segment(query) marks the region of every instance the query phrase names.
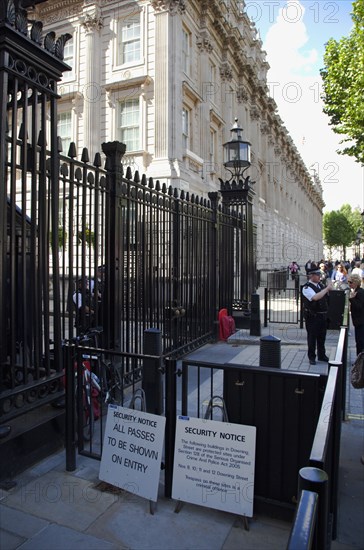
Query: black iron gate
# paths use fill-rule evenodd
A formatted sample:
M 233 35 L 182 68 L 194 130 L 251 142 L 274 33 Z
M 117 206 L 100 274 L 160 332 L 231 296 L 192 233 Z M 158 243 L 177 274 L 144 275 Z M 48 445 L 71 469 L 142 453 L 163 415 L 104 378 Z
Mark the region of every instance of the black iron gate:
M 103 326 L 103 348 L 135 353 L 143 353 L 143 333 L 151 327 L 161 330 L 163 337 L 163 352 L 177 356 L 215 337 L 217 315 L 220 308 L 225 307 L 231 312 L 233 302 L 241 297 L 234 295 L 234 278 L 241 275 L 239 248 L 244 227 L 242 218 L 219 204 L 217 193 L 211 194 L 209 199 L 197 197 L 135 173 L 128 167 L 124 176 L 121 160 L 126 147 L 118 142 L 102 144 L 107 170 L 101 168 L 100 155 L 96 155 L 93 165 L 89 164 L 87 150 L 83 151 L 81 161 L 77 161 L 75 147 L 71 144 L 69 157 L 61 156 L 60 203 L 61 221 L 58 232 L 62 247 L 60 253 L 62 332 L 63 338 L 70 339 L 76 334 L 78 322 L 75 301 L 77 286 L 83 302 L 91 294 L 93 316 L 81 319 L 82 330 L 92 325 Z
M 0 244 L 0 411 L 1 421 L 9 419 L 57 398 L 63 392 L 60 381 L 61 373 L 60 353 L 61 337 L 59 307 L 59 292 L 51 292 L 58 284 L 58 244 L 55 238 L 58 224 L 58 184 L 57 83 L 68 66 L 63 63 L 63 50 L 68 34 L 56 39 L 53 32 L 42 37 L 42 24 L 38 21 L 28 21 L 26 12 L 11 0 L 0 3 Z M 51 318 L 50 303 L 55 314 Z
M 268 320 L 270 323 L 293 324 L 302 324 L 302 319 L 301 288 L 278 288 L 270 287 L 264 289 L 264 326 L 268 326 Z
M 161 330 L 164 353 L 177 357 L 215 337 L 218 311 L 226 307 L 231 314 L 232 305 L 242 300 L 241 289 L 247 292 L 255 288 L 251 238 L 247 238 L 248 219 L 237 209 L 221 204 L 219 193 L 210 193 L 208 198 L 193 196 L 128 170 L 123 174 L 122 159 L 126 146 L 118 142 L 102 143 L 102 152 L 91 162 L 86 148 L 78 161 L 76 147 L 72 143 L 67 156 L 61 155 L 63 145 L 57 135 L 57 84 L 68 67 L 62 62 L 64 45 L 69 36 L 42 35 L 42 22 L 28 20 L 26 12 L 13 0 L 4 0 L 0 5 L 0 132 L 0 341 L 0 416 L 1 422 L 56 399 L 62 392 L 62 340 L 68 340 L 92 326 L 102 326 L 102 345 L 104 349 L 127 353 L 143 354 L 143 333 L 150 328 Z M 244 243 L 249 243 L 249 252 L 244 253 Z

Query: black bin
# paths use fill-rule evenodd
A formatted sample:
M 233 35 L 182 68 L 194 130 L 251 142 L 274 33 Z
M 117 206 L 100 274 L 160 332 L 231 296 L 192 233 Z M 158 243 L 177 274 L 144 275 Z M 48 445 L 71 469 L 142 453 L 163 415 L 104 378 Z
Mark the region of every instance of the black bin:
M 259 365 L 265 367 L 281 368 L 281 340 L 278 338 L 271 335 L 260 338 L 260 356 Z

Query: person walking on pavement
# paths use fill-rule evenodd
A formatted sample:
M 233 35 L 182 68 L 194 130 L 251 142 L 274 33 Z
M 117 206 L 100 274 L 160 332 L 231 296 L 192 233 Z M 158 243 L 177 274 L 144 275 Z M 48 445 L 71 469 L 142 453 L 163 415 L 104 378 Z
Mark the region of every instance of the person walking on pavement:
M 326 288 L 320 282 L 321 273 L 317 266 L 312 266 L 308 271 L 308 282 L 303 286 L 302 291 L 303 305 L 305 322 L 307 334 L 308 352 L 308 357 L 310 365 L 316 365 L 316 346 L 317 348 L 317 356 L 318 360 L 327 362 L 329 359 L 326 354 L 325 345 L 327 326 L 327 320 L 328 302 L 327 295 L 332 288 L 332 282 L 328 281 Z
M 364 289 L 360 288 L 362 280 L 359 274 L 351 274 L 348 279 L 348 283 L 350 288 L 349 301 L 352 320 L 355 332 L 356 350 L 357 355 L 363 351 L 364 351 Z

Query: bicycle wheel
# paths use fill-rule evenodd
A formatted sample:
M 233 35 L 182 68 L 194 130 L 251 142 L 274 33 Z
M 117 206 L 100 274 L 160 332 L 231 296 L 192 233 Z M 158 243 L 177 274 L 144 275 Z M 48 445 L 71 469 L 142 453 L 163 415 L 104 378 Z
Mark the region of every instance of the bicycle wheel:
M 76 427 L 76 432 L 78 436 L 78 440 L 80 441 L 80 432 L 82 435 L 82 441 L 90 441 L 94 432 L 94 413 L 92 403 L 91 395 L 87 395 L 90 393 L 90 390 L 84 386 L 82 389 L 82 401 L 80 405 L 77 401 L 77 387 L 76 390 L 76 413 L 75 417 Z
M 123 380 L 121 372 L 121 367 L 115 366 L 114 364 L 110 364 L 108 369 L 109 375 L 109 382 L 107 394 L 107 402 L 112 403 L 118 405 L 122 405 L 123 401 Z
M 91 441 L 94 431 L 94 412 L 91 391 L 91 387 L 85 386 L 83 389 L 83 437 L 85 441 Z

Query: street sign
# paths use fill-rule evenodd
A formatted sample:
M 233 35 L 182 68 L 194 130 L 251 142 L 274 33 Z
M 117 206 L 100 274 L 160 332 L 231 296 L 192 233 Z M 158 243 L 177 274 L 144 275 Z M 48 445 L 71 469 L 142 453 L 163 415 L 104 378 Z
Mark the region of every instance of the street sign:
M 100 479 L 127 491 L 155 502 L 157 501 L 164 436 L 165 424 L 165 417 L 109 404 L 99 476 Z
M 253 515 L 254 478 L 255 458 L 256 427 L 188 417 L 178 416 L 176 429 L 172 497 L 177 500 L 226 511 L 249 517 Z

